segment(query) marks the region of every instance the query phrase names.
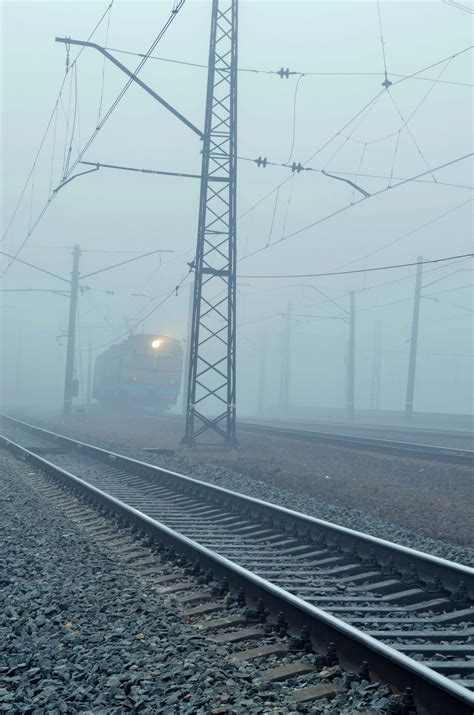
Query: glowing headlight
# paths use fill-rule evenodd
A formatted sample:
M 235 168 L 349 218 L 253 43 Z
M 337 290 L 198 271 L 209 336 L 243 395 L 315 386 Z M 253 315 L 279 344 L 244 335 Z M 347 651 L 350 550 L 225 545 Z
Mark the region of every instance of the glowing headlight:
M 152 341 L 151 346 L 154 349 L 158 349 L 160 346 L 162 341 L 160 339 L 156 339 Z

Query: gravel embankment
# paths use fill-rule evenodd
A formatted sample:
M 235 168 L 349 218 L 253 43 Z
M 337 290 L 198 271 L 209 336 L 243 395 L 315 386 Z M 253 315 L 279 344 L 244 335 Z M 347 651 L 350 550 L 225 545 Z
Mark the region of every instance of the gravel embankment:
M 65 423 L 60 420 L 41 421 L 36 417 L 36 423 L 115 451 L 237 491 L 423 551 L 468 565 L 474 564 L 473 533 L 474 508 L 472 497 L 472 475 L 465 470 L 442 473 L 442 467 L 425 466 L 416 460 L 392 458 L 331 447 L 321 447 L 264 437 L 245 439 L 240 454 L 227 456 L 223 450 L 192 455 L 178 452 L 173 456 L 158 455 L 140 450 L 140 446 L 154 446 L 168 448 L 177 444 L 183 426 L 179 420 L 164 416 L 158 420 L 137 417 L 107 416 L 99 413 Z M 329 452 L 333 464 L 330 470 L 327 464 Z
M 0 580 L 0 600 L 3 604 L 0 616 L 0 712 L 8 714 L 79 713 L 120 715 L 127 712 L 231 715 L 237 713 L 284 715 L 299 712 L 348 714 L 362 711 L 387 712 L 389 690 L 383 685 L 354 679 L 336 667 L 319 676 L 303 676 L 284 683 L 268 683 L 263 680 L 255 663 L 230 663 L 231 651 L 213 643 L 193 627 L 183 623 L 183 614 L 170 598 L 160 598 L 153 594 L 153 579 L 140 577 L 126 568 L 111 551 L 94 543 L 85 532 L 71 524 L 48 500 L 15 474 L 16 460 L 2 456 L 0 463 L 2 494 L 0 518 L 6 529 L 1 545 Z M 320 700 L 316 705 L 296 706 L 290 697 L 290 690 L 308 683 L 309 679 L 347 686 L 332 701 Z

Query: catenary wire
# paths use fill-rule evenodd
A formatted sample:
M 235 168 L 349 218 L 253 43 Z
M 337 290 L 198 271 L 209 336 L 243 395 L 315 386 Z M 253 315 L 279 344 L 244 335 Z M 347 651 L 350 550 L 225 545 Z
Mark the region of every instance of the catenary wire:
M 130 86 L 134 82 L 131 77 L 126 83 L 123 88 L 86 143 L 69 169 L 67 174 L 64 178 L 70 175 L 96 137 L 101 128 L 106 122 Z M 147 54 L 152 52 L 171 24 L 184 4 L 186 0 L 179 0 L 177 4 L 173 9 L 168 19 L 149 49 Z M 41 211 L 17 251 L 16 256 L 20 253 L 46 212 L 54 198 L 58 195 L 57 191 L 49 196 Z M 145 56 L 139 64 L 134 73 L 136 75 L 146 62 L 147 56 Z M 0 277 L 4 276 L 12 264 L 10 260 Z M 76 58 L 76 61 L 84 48 L 81 48 Z M 109 8 L 113 5 L 110 3 Z
M 27 187 L 31 178 L 32 173 L 35 167 L 41 152 L 54 116 L 61 98 L 67 76 L 66 74 L 63 79 L 57 96 L 43 134 L 37 151 L 30 170 L 28 174 L 10 219 L 5 230 L 2 235 L 2 241 L 4 240 L 14 220 L 25 193 Z M 113 5 L 114 0 L 111 1 L 95 26 L 89 35 L 87 41 L 91 39 Z M 84 48 L 81 48 L 69 68 L 74 66 L 82 52 Z
M 362 202 L 380 195 L 388 191 L 401 186 L 434 171 L 440 170 L 474 155 L 474 151 L 450 161 L 436 167 L 432 170 L 427 171 L 394 184 L 390 187 L 386 187 L 375 192 L 352 203 L 347 204 L 340 208 L 302 227 L 283 237 L 277 242 L 272 243 L 272 247 L 286 240 L 293 238 L 309 229 L 326 221 L 358 205 Z M 243 260 L 270 248 L 265 246 L 255 250 L 249 254 L 240 258 L 239 261 Z
M 302 75 L 320 77 L 320 76 L 341 77 L 377 77 L 384 75 L 380 72 L 369 72 L 339 71 L 334 72 L 328 71 L 290 71 L 289 76 L 300 76 Z M 204 69 L 207 69 L 207 64 L 181 60 L 173 58 L 150 55 L 149 59 L 168 63 L 181 65 Z M 248 68 L 238 67 L 237 71 L 241 73 L 248 73 L 281 76 L 281 70 L 270 70 L 255 68 Z M 403 79 L 414 79 L 422 81 L 434 81 L 429 77 L 421 77 L 415 76 L 420 73 L 408 75 L 391 72 L 391 76 Z M 143 53 L 140 53 L 112 47 L 104 47 L 107 51 L 138 57 L 144 57 Z M 447 80 L 442 83 L 472 87 L 474 84 Z M 432 65 L 424 69 L 431 69 Z
M 366 273 L 384 270 L 389 270 L 413 266 L 438 263 L 464 258 L 474 257 L 474 253 L 467 253 L 458 255 L 420 261 L 380 266 L 371 268 L 355 269 L 347 271 L 337 271 L 316 273 L 294 274 L 271 274 L 263 275 L 239 274 L 238 278 L 253 279 L 275 279 L 300 278 L 319 277 L 354 274 Z
M 182 285 L 188 276 L 189 274 L 189 270 L 181 279 L 178 283 L 170 292 L 166 294 L 164 298 L 156 305 L 144 316 L 135 322 L 133 326 L 134 329 L 143 323 L 173 296 L 176 296 L 178 290 Z M 86 352 L 95 351 L 106 347 L 126 336 L 130 333 L 130 329 L 126 331 L 101 345 L 89 348 L 83 350 Z

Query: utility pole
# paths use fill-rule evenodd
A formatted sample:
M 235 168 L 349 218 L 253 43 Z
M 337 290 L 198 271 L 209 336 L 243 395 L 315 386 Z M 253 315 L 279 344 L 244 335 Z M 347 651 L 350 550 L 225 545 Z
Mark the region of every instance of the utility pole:
M 347 394 L 347 413 L 348 419 L 352 420 L 354 416 L 355 376 L 355 292 L 351 290 L 350 295 L 349 335 L 348 354 Z
M 417 257 L 417 268 L 415 282 L 415 287 L 413 312 L 408 373 L 405 408 L 405 416 L 408 420 L 412 417 L 413 411 L 417 351 L 419 320 L 419 315 L 421 296 L 422 266 L 422 256 Z
M 75 395 L 74 382 L 74 363 L 75 341 L 77 306 L 79 283 L 79 269 L 80 247 L 74 244 L 73 255 L 73 263 L 70 286 L 71 286 L 67 340 L 67 347 L 64 392 L 63 415 L 68 417 L 71 413 L 72 405 L 72 400 Z
M 281 372 L 280 395 L 280 407 L 282 411 L 287 411 L 289 406 L 290 369 L 290 354 L 291 332 L 291 315 L 292 307 L 291 303 L 288 303 L 287 312 L 284 317 L 285 321 L 285 326 L 281 336 L 282 341 L 281 346 Z
M 236 186 L 237 92 L 237 0 L 213 0 L 212 9 L 205 122 L 202 152 L 201 186 L 196 254 L 193 266 L 195 273 L 192 330 L 190 350 L 189 382 L 185 433 L 182 443 L 194 447 L 198 437 L 209 431 L 223 439 L 227 446 L 237 446 L 236 429 Z
M 268 337 L 266 333 L 262 333 L 260 339 L 259 370 L 259 374 L 257 398 L 257 410 L 260 417 L 263 413 L 266 405 L 266 386 L 267 364 L 267 355 Z
M 380 396 L 381 380 L 381 322 L 379 319 L 375 324 L 374 349 L 373 353 L 372 370 L 371 383 L 370 406 L 373 409 L 380 410 L 380 404 L 381 400 Z

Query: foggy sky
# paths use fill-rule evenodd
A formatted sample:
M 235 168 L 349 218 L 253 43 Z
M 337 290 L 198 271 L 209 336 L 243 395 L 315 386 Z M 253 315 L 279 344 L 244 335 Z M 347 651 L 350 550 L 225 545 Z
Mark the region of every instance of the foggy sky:
M 240 2 L 239 66 L 244 69 L 304 71 L 294 100 L 298 78 L 251 72 L 239 72 L 238 156 L 286 164 L 292 147 L 294 107 L 296 120 L 292 160 L 312 167 L 334 173 L 353 172 L 353 179 L 370 194 L 387 186 L 388 178 L 370 178 L 362 174 L 409 178 L 472 151 L 472 55 L 471 51 L 390 88 L 396 107 L 387 92 L 343 132 L 343 126 L 382 89 L 383 63 L 376 2 L 249 2 Z M 387 265 L 472 252 L 472 164 L 469 159 L 436 173 L 437 184 L 430 175 L 367 200 L 282 242 L 281 236 L 291 234 L 362 197 L 349 186 L 316 172 L 301 172 L 249 213 L 249 209 L 291 173 L 283 167 L 260 168 L 243 158 L 238 162 L 239 275 L 312 273 Z M 89 279 L 79 304 L 80 332 L 76 370 L 85 385 L 89 355 L 86 349 L 104 344 L 126 331 L 126 319 L 143 316 L 184 277 L 195 252 L 199 181 L 102 170 L 73 181 L 59 192 L 20 257 L 69 278 L 72 244 L 81 245 L 81 273 L 88 273 L 132 256 L 112 251 L 148 251 L 159 248 L 171 251 Z M 295 313 L 323 317 L 291 320 L 291 405 L 344 405 L 347 328 L 339 308 L 306 285 L 312 284 L 347 310 L 349 290 L 357 290 L 357 352 L 356 407 L 368 408 L 376 321 L 382 321 L 382 408 L 401 409 L 404 404 L 415 268 L 323 278 L 268 280 L 240 278 L 238 308 L 238 409 L 254 412 L 262 333 L 268 347 L 267 407 L 278 404 L 281 334 L 289 302 Z M 8 223 L 52 109 L 65 69 L 65 47 L 54 42 L 55 35 L 85 39 L 106 7 L 107 2 L 37 2 L 2 2 L 2 226 Z M 424 266 L 423 285 L 442 279 L 423 290 L 415 410 L 469 412 L 472 408 L 472 278 L 469 262 Z M 15 392 L 60 401 L 65 353 L 67 299 L 50 293 L 1 293 L 3 391 L 6 400 Z M 87 153 L 86 160 L 168 171 L 200 172 L 200 145 L 198 138 L 138 87 L 132 86 Z M 471 16 L 442 2 L 406 2 L 381 2 L 388 75 L 392 82 L 472 45 Z M 55 144 L 50 130 L 36 170 L 2 250 L 15 251 L 53 188 L 60 182 L 72 72 L 58 113 Z M 199 127 L 204 124 L 205 69 L 150 59 L 140 76 Z M 108 47 L 145 52 L 169 13 L 172 2 L 116 2 L 111 13 Z M 210 1 L 188 0 L 154 55 L 205 64 L 208 52 Z M 72 160 L 96 126 L 102 86 L 103 61 L 99 53 L 86 49 L 77 65 L 79 109 Z M 190 277 L 177 294 L 144 323 L 144 330 L 185 338 Z M 62 288 L 60 282 L 17 263 L 6 273 L 1 288 Z M 125 83 L 123 74 L 106 63 L 102 115 Z M 450 214 L 405 238 L 401 237 L 453 208 Z M 138 57 L 115 54 L 130 69 L 137 65 Z M 92 39 L 105 44 L 106 22 Z M 245 258 L 268 243 L 270 248 Z

